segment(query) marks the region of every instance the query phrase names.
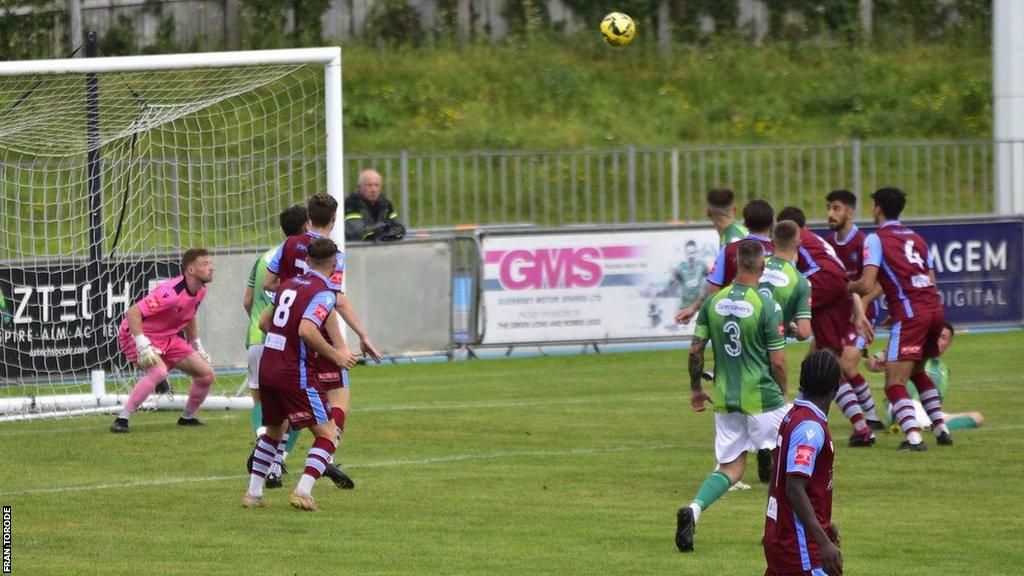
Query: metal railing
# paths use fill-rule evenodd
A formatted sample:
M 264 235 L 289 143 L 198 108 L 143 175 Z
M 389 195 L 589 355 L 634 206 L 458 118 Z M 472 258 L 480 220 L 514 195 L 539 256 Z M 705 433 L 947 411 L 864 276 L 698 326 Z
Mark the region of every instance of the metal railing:
M 995 208 L 994 145 L 990 140 L 890 142 L 881 143 L 853 141 L 822 144 L 703 146 L 566 151 L 519 151 L 346 155 L 346 177 L 354 182 L 359 171 L 372 167 L 382 172 L 384 187 L 409 227 L 422 228 L 471 224 L 483 225 L 528 222 L 545 227 L 581 223 L 620 223 L 700 220 L 704 217 L 704 192 L 713 187 L 729 187 L 737 192 L 739 199 L 764 198 L 777 207 L 796 205 L 816 216 L 823 208 L 825 194 L 841 187 L 863 196 L 882 186 L 899 186 L 909 194 L 907 214 L 913 216 L 992 213 Z M 1024 165 L 1014 170 L 1018 178 L 1024 177 Z M 870 207 L 860 206 L 861 216 L 869 216 Z

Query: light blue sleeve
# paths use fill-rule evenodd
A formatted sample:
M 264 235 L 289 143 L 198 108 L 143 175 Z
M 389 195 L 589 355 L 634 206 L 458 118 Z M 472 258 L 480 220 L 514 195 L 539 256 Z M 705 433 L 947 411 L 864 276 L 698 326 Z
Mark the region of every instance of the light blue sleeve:
M 336 298 L 334 292 L 330 291 L 321 291 L 311 300 L 303 314 L 302 318 L 310 321 L 314 323 L 319 327 L 334 309 Z M 322 309 L 318 311 L 321 306 Z
M 881 241 L 877 234 L 871 233 L 866 238 L 864 244 L 864 253 L 863 266 L 871 265 L 872 266 L 881 267 L 883 260 L 883 253 Z
M 934 262 L 933 254 L 926 242 L 925 250 L 926 254 L 926 260 L 928 269 L 933 270 L 935 269 Z
M 813 420 L 804 420 L 792 431 L 789 441 L 789 448 L 786 457 L 786 474 L 800 474 L 810 477 L 813 472 L 817 456 L 823 447 L 825 434 L 821 424 Z
M 808 269 L 801 274 L 805 277 L 808 277 L 821 269 L 809 252 L 801 246 L 798 251 L 808 265 Z
M 270 261 L 268 262 L 267 266 L 267 270 L 275 274 L 279 274 L 280 270 L 280 264 L 283 253 L 284 244 L 282 243 L 275 252 Z
M 725 258 L 726 248 L 727 247 L 723 246 L 720 249 L 713 268 L 711 272 L 707 275 L 706 280 L 718 286 L 724 286 L 725 265 L 726 257 Z

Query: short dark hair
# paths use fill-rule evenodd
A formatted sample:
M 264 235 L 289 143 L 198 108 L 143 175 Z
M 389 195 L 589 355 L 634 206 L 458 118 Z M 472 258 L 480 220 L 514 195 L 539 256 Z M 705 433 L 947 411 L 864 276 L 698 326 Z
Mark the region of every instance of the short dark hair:
M 338 248 L 335 242 L 329 238 L 325 237 L 319 237 L 310 243 L 307 248 L 307 255 L 314 265 L 321 266 L 337 256 Z
M 283 210 L 279 217 L 279 222 L 283 233 L 287 236 L 293 236 L 301 233 L 308 218 L 308 213 L 306 207 L 297 204 Z
M 758 241 L 746 239 L 740 241 L 737 250 L 737 266 L 745 270 L 752 271 L 756 271 L 763 262 L 764 254 L 764 248 Z
M 799 229 L 796 223 L 790 220 L 781 220 L 774 226 L 772 237 L 777 250 L 787 251 L 796 247 L 799 242 Z
M 943 330 L 944 329 L 949 329 L 951 338 L 955 335 L 955 330 L 952 324 L 947 321 L 945 321 L 942 325 Z
M 689 248 L 687 247 L 694 246 L 696 249 L 696 243 L 694 240 L 690 239 L 685 243 L 685 247 Z
M 848 190 L 841 189 L 839 190 L 835 190 L 829 193 L 826 198 L 826 202 L 838 202 L 851 207 L 856 207 L 857 203 L 857 196 Z
M 186 250 L 181 259 L 181 270 L 183 274 L 188 266 L 192 265 L 197 260 L 202 257 L 211 255 L 210 251 L 204 248 L 191 248 Z
M 725 188 L 713 188 L 707 192 L 706 199 L 709 206 L 720 209 L 726 209 L 733 205 L 735 201 L 734 193 L 731 189 Z
M 751 231 L 762 232 L 769 230 L 774 222 L 774 210 L 768 202 L 758 199 L 748 201 L 743 210 L 744 225 Z
M 881 210 L 886 219 L 891 220 L 895 220 L 899 218 L 906 204 L 906 194 L 900 189 L 893 187 L 886 187 L 879 189 L 873 193 L 871 197 L 875 203 Z
M 308 200 L 307 209 L 309 220 L 315 227 L 323 227 L 329 224 L 332 218 L 334 218 L 338 208 L 338 201 L 329 195 L 324 193 L 317 193 Z
M 778 216 L 778 220 L 781 221 L 789 220 L 794 222 L 801 228 L 805 227 L 806 223 L 806 217 L 803 211 L 799 208 L 792 206 L 787 206 L 781 210 Z
M 838 360 L 832 352 L 825 350 L 817 350 L 809 355 L 802 361 L 801 366 L 799 389 L 804 396 L 810 398 L 833 397 L 838 387 L 841 374 L 841 370 Z

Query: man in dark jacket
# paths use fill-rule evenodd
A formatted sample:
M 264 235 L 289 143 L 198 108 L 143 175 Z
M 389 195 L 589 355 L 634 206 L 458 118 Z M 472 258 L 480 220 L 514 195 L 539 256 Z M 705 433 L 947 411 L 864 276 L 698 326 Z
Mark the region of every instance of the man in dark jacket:
M 405 237 L 406 229 L 397 218 L 397 213 L 390 201 L 382 195 L 382 179 L 377 171 L 370 169 L 362 172 L 359 177 L 359 188 L 346 198 L 344 205 L 345 231 L 346 241 L 370 241 L 379 242 L 400 240 Z

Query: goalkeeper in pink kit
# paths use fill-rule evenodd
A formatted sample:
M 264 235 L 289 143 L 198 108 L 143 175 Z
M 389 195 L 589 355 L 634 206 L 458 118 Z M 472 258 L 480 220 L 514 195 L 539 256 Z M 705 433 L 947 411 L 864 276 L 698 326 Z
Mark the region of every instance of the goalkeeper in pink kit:
M 119 328 L 119 344 L 126 357 L 146 372 L 134 387 L 124 408 L 109 429 L 115 433 L 128 433 L 129 418 L 155 389 L 158 383 L 165 379 L 170 369 L 175 368 L 193 376 L 185 407 L 177 423 L 182 426 L 202 426 L 195 414 L 208 395 L 215 376 L 209 357 L 200 341 L 195 317 L 199 306 L 206 294 L 205 285 L 213 279 L 213 262 L 209 251 L 199 248 L 186 251 L 182 259 L 182 274 L 164 282 L 128 310 Z

